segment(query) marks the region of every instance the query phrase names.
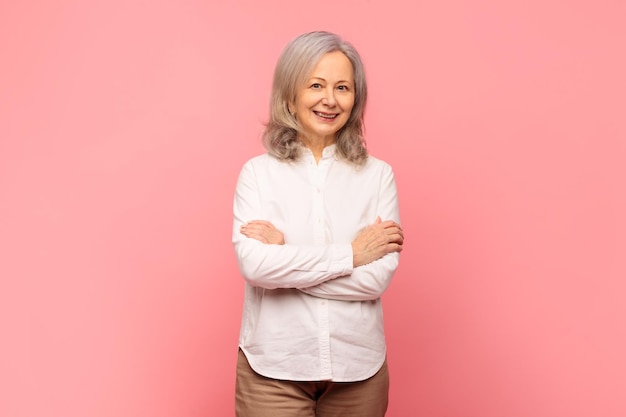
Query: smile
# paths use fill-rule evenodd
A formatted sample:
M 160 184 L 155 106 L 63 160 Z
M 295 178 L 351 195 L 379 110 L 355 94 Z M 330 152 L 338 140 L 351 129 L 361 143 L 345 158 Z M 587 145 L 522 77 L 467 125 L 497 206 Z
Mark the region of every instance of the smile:
M 326 113 L 315 111 L 314 112 L 315 114 L 320 117 L 328 120 L 332 120 L 336 118 L 338 115 L 339 114 Z

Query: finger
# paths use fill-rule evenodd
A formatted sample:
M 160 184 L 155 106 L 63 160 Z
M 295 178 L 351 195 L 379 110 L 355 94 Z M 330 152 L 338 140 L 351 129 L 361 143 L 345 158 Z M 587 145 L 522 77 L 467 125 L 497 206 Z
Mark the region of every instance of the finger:
M 395 227 L 389 227 L 382 230 L 381 233 L 383 233 L 387 235 L 399 234 L 403 234 L 403 233 L 399 228 Z
M 253 231 L 246 230 L 241 232 L 244 236 L 258 240 L 260 240 L 259 238 L 259 234 Z
M 390 229 L 387 234 L 387 238 L 389 242 L 403 242 L 404 238 L 403 233 L 400 231 L 396 230 L 392 230 Z
M 393 243 L 387 246 L 389 247 L 387 248 L 389 252 L 388 253 L 394 252 L 398 252 L 402 251 L 403 246 L 399 243 Z
M 254 239 L 259 241 L 263 243 L 269 243 L 265 236 L 261 235 L 263 234 L 253 233 L 249 233 L 251 234 L 246 234 L 246 237 Z
M 239 230 L 245 235 L 248 235 L 252 233 L 258 233 L 258 229 L 257 229 L 253 226 L 241 226 L 243 227 Z
M 393 227 L 384 228 L 382 232 L 388 235 L 391 235 L 399 233 L 399 231 L 397 228 Z
M 256 223 L 249 223 L 245 225 L 245 229 L 248 230 L 254 230 L 260 232 L 264 230 L 270 230 L 270 229 L 267 225 L 260 223 L 254 222 Z
M 268 221 L 264 220 L 254 220 L 247 222 L 247 225 L 261 226 L 272 227 L 272 228 L 274 227 L 272 223 Z
M 253 226 L 242 226 L 240 230 L 241 233 L 249 237 L 253 236 L 257 236 L 261 234 L 261 230 L 257 227 Z
M 381 226 L 383 226 L 385 228 L 393 227 L 397 227 L 400 228 L 400 225 L 394 221 L 392 220 L 387 220 L 382 222 L 381 221 Z

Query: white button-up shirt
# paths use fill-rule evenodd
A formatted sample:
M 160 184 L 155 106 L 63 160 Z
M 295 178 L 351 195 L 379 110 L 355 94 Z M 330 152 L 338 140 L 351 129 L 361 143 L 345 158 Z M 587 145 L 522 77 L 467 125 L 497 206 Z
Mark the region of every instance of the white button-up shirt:
M 237 184 L 234 202 L 233 242 L 240 270 L 246 282 L 245 294 L 239 344 L 256 373 L 272 378 L 299 381 L 331 380 L 341 382 L 364 380 L 375 374 L 383 364 L 386 353 L 381 296 L 389 284 L 398 264 L 399 253 L 391 253 L 369 264 L 354 268 L 351 243 L 360 231 L 377 219 L 399 221 L 397 194 L 392 168 L 386 163 L 369 155 L 364 166 L 357 167 L 335 157 L 335 144 L 325 148 L 318 165 L 309 149 L 297 162 L 282 162 L 267 154 L 250 159 L 243 167 Z M 268 220 L 284 234 L 285 245 L 265 244 L 241 234 L 240 227 L 251 220 Z

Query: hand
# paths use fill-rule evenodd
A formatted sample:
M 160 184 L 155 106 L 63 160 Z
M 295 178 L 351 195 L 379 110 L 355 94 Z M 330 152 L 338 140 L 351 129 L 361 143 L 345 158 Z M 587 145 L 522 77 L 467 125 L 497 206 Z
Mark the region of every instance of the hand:
M 274 244 L 283 245 L 285 242 L 283 233 L 278 230 L 273 224 L 268 221 L 260 220 L 253 220 L 241 226 L 240 231 L 244 236 L 255 239 L 266 244 Z
M 389 253 L 401 251 L 404 239 L 402 230 L 400 225 L 391 220 L 383 221 L 378 216 L 375 222 L 361 231 L 357 236 L 352 243 L 353 253 L 353 265 L 356 267 L 367 264 L 376 260 Z

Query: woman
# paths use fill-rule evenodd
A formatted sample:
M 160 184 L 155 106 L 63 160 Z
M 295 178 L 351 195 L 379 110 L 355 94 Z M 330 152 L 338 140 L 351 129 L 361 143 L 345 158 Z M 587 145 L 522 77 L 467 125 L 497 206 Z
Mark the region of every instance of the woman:
M 240 269 L 246 283 L 236 383 L 236 410 L 239 417 L 343 416 L 383 417 L 387 407 L 389 381 L 387 368 L 381 297 L 396 270 L 403 241 L 393 172 L 389 165 L 367 154 L 362 133 L 367 91 L 363 65 L 356 49 L 336 35 L 328 32 L 313 32 L 299 36 L 287 45 L 277 63 L 272 88 L 270 118 L 264 133 L 264 144 L 269 152 L 248 161 L 242 169 L 235 192 L 233 242 Z

